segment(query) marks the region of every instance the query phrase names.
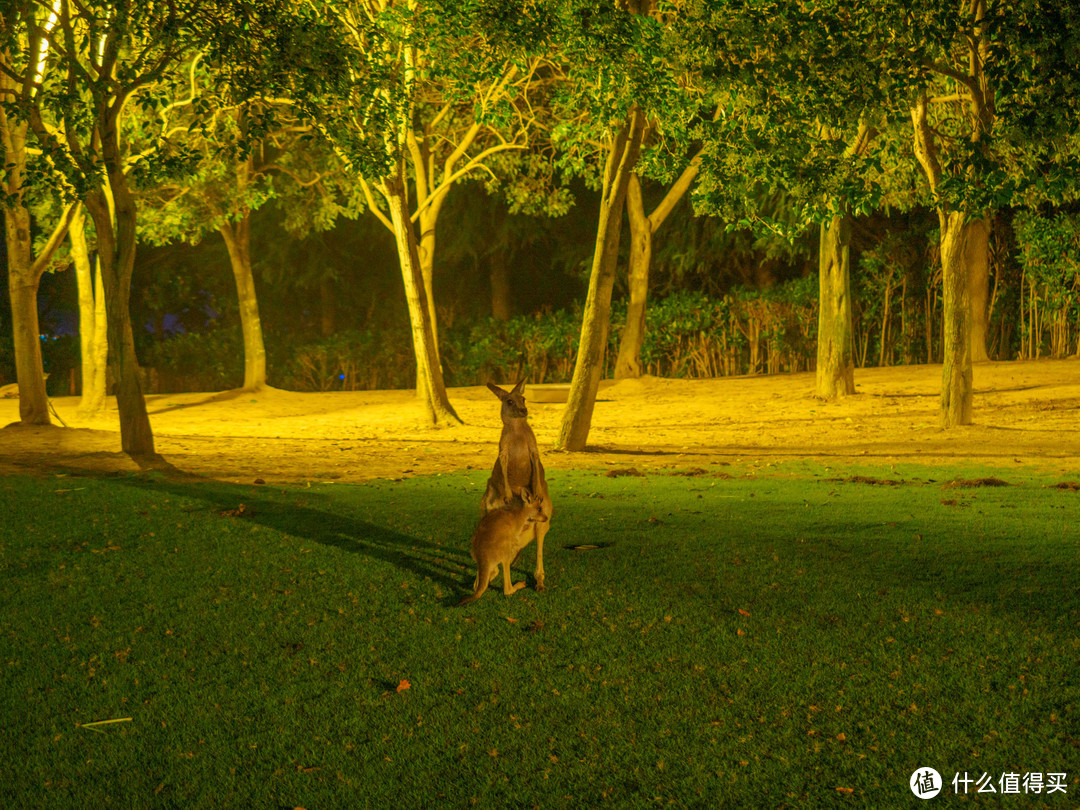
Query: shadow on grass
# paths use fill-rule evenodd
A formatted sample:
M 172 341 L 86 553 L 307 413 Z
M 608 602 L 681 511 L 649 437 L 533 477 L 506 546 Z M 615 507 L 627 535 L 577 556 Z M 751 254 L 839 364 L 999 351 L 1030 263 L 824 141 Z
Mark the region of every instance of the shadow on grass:
M 327 511 L 294 501 L 288 502 L 255 489 L 184 476 L 170 478 L 134 476 L 117 479 L 123 485 L 207 503 L 207 509 L 221 515 L 221 519 L 249 521 L 282 534 L 336 548 L 349 553 L 360 554 L 410 572 L 454 591 L 453 602 L 467 589 L 471 560 L 467 552 L 445 547 L 340 513 Z

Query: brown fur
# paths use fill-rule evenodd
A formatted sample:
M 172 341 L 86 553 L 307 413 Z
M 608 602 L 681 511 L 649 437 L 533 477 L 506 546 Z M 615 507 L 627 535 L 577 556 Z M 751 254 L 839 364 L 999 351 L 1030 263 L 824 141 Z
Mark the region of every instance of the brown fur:
M 507 597 L 526 585 L 524 581 L 514 585 L 511 578 L 511 566 L 521 551 L 533 538 L 527 527 L 543 518 L 541 499 L 533 496 L 527 488 L 520 492 L 520 502 L 490 511 L 483 516 L 471 539 L 471 556 L 477 564 L 478 571 L 473 586 L 475 592 L 461 600 L 460 605 L 471 603 L 479 598 L 498 574 L 498 567 L 502 565 L 503 591 Z
M 481 503 L 481 517 L 514 502 L 526 488 L 540 501 L 542 515 L 539 520 L 525 523 L 522 530 L 528 535 L 521 544 L 522 549 L 535 538 L 537 544 L 536 587 L 539 592 L 545 590 L 545 577 L 543 563 L 543 542 L 550 525 L 550 520 L 553 510 L 535 436 L 527 421 L 527 410 L 522 391 L 523 379 L 509 392 L 489 382 L 488 387 L 502 402 L 501 416 L 503 428 L 499 444 L 499 453 Z

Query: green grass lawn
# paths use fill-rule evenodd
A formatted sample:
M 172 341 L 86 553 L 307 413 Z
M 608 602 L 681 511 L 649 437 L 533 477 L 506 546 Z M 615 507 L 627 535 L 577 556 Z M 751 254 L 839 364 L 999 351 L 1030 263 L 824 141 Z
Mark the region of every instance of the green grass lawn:
M 547 593 L 532 590 L 533 552 L 527 549 L 514 573 L 531 586 L 506 599 L 498 585 L 472 606 L 455 608 L 475 575 L 467 549 L 486 475 L 478 472 L 372 483 L 287 488 L 182 482 L 159 476 L 0 478 L 0 568 L 0 793 L 4 807 L 279 807 L 754 806 L 921 806 L 907 786 L 915 768 L 989 775 L 1067 772 L 1067 794 L 968 796 L 978 805 L 1076 807 L 1080 791 L 1080 493 L 1050 486 L 1060 480 L 1024 470 L 789 465 L 713 467 L 705 474 L 608 477 L 601 471 L 550 473 L 555 513 L 546 548 Z M 1003 478 L 1010 486 L 943 488 L 953 478 Z

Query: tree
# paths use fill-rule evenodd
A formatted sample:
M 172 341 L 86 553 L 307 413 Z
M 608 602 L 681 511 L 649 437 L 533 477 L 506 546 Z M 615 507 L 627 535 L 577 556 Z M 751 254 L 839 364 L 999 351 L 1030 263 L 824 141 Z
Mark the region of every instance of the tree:
M 107 322 L 103 284 L 99 265 L 96 258 L 91 262 L 86 230 L 87 225 L 84 211 L 79 204 L 68 234 L 71 247 L 71 256 L 75 269 L 78 294 L 81 367 L 82 382 L 79 412 L 85 416 L 100 411 L 103 406 L 106 394 L 108 346 L 107 339 Z
M 0 19 L 0 136 L 3 146 L 3 199 L 8 278 L 17 378 L 20 396 L 20 420 L 22 424 L 50 424 L 40 344 L 40 329 L 38 323 L 37 296 L 40 281 L 55 251 L 62 241 L 75 213 L 75 204 L 69 201 L 42 250 L 34 256 L 30 212 L 31 196 L 53 177 L 45 160 L 36 168 L 29 164 L 27 108 L 35 103 L 43 73 L 48 15 L 31 3 L 9 5 Z
M 150 141 L 166 141 L 175 153 L 177 174 L 140 191 L 140 197 L 148 202 L 141 238 L 160 244 L 178 238 L 197 243 L 208 231 L 217 231 L 225 243 L 236 288 L 244 350 L 243 391 L 259 391 L 266 385 L 266 351 L 251 258 L 251 213 L 275 195 L 271 175 L 276 172 L 304 185 L 316 184 L 323 175 L 313 171 L 314 179 L 302 179 L 286 165 L 297 147 L 297 138 L 311 130 L 292 115 L 289 99 L 230 100 L 228 92 L 214 91 L 215 76 L 202 66 L 201 54 L 194 57 L 184 77 L 170 94 L 174 99 L 152 115 L 142 128 L 152 134 Z
M 512 18 L 485 7 L 438 2 L 421 4 L 410 1 L 342 2 L 327 6 L 339 28 L 355 79 L 343 95 L 322 97 L 319 108 L 307 108 L 343 162 L 354 174 L 365 195 L 368 208 L 394 235 L 408 304 L 417 364 L 418 389 L 433 424 L 448 425 L 461 422 L 447 398 L 438 352 L 433 273 L 437 219 L 449 190 L 461 179 L 476 172 L 494 173 L 491 160 L 501 153 L 525 148 L 533 122 L 529 100 L 541 85 L 537 73 L 543 60 L 529 55 L 524 45 L 539 39 L 531 5 Z
M 565 117 L 553 135 L 565 155 L 562 162 L 569 171 L 596 178 L 595 159 L 604 167 L 598 177 L 601 199 L 589 284 L 575 365 L 557 444 L 562 450 L 585 450 L 608 341 L 612 290 L 616 272 L 623 215 L 632 174 L 638 164 L 647 121 L 655 117 L 662 132 L 684 122 L 688 105 L 665 49 L 665 23 L 650 0 L 625 4 L 572 0 L 561 7 L 560 52 L 566 63 L 566 92 L 560 103 Z
M 654 235 L 689 189 L 698 172 L 702 156 L 699 150 L 651 213 L 646 215 L 639 176 L 636 171 L 631 174 L 628 190 L 627 209 L 630 226 L 630 249 L 628 273 L 629 301 L 625 326 L 622 332 L 613 375 L 615 379 L 641 377 L 641 350 L 645 332 L 645 320 Z
M 987 272 L 988 211 L 1024 200 L 1059 201 L 1077 193 L 1075 178 L 1078 113 L 1076 93 L 1080 86 L 1075 70 L 1076 46 L 1069 34 L 1080 22 L 1080 12 L 1070 6 L 1059 9 L 1019 0 L 997 3 L 969 0 L 953 11 L 928 2 L 908 10 L 912 38 L 895 43 L 913 54 L 916 81 L 910 111 L 914 150 L 938 215 L 943 283 L 944 347 L 941 418 L 944 428 L 972 423 L 974 345 L 985 355 L 985 292 Z M 972 288 L 978 291 L 973 316 Z
M 699 65 L 712 91 L 722 99 L 721 116 L 705 133 L 706 152 L 696 202 L 698 209 L 722 215 L 734 226 L 768 230 L 792 238 L 810 226 L 818 231 L 819 307 L 816 393 L 827 400 L 855 393 L 850 267 L 852 219 L 885 204 L 906 206 L 913 203 L 907 189 L 910 172 L 897 171 L 895 125 L 887 117 L 890 93 L 895 92 L 896 78 L 876 52 L 873 11 L 825 3 L 699 3 L 690 6 L 679 32 L 687 45 L 681 51 L 689 63 Z M 777 208 L 772 204 L 779 194 L 787 203 Z M 871 144 L 888 146 L 871 153 Z

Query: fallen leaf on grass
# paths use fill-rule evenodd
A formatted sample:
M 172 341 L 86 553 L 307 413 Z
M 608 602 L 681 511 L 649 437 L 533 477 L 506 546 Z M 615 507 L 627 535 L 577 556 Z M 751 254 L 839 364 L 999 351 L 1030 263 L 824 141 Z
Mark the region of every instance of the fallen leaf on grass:
M 841 742 L 845 742 L 846 740 L 846 735 L 843 733 L 839 733 L 836 737 L 837 740 Z
M 847 794 L 851 794 L 855 791 L 853 788 L 843 787 L 835 787 L 836 791 L 842 793 Z
M 743 609 L 739 608 L 741 609 L 738 609 L 739 614 L 743 615 L 744 616 L 750 616 L 751 614 L 747 611 Z
M 511 623 L 516 623 L 519 621 L 515 618 L 509 617 L 506 617 L 506 620 Z
M 396 692 L 400 693 L 411 688 L 411 685 L 409 681 L 405 679 L 401 679 L 399 683 L 396 688 Z
M 737 629 L 737 635 L 742 636 L 746 635 L 745 634 L 745 632 L 741 629 Z

